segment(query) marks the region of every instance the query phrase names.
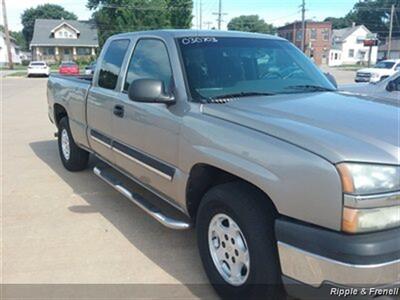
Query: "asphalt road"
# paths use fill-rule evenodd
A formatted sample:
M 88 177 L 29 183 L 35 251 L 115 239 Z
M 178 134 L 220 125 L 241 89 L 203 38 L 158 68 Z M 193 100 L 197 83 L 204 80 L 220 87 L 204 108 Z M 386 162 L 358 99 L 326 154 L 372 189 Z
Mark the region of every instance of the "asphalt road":
M 171 291 L 181 290 L 185 297 L 199 297 L 199 287 L 191 284 L 206 284 L 207 280 L 197 250 L 195 235 L 193 230 L 180 232 L 166 229 L 125 198 L 97 178 L 90 169 L 77 173 L 70 173 L 62 167 L 58 154 L 57 143 L 54 137 L 55 127 L 50 123 L 47 115 L 46 86 L 47 79 L 33 78 L 11 78 L 2 80 L 1 89 L 2 101 L 2 221 L 2 283 L 33 283 L 144 284 L 150 284 L 150 291 L 156 291 L 160 284 L 173 284 L 172 288 L 166 290 L 164 296 L 171 296 Z M 201 294 L 214 295 L 210 287 L 201 285 Z

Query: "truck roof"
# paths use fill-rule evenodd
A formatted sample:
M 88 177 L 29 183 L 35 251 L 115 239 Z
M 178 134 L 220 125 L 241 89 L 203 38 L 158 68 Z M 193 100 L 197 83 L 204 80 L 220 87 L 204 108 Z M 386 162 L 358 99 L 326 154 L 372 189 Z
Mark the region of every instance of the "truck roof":
M 257 38 L 270 39 L 285 40 L 277 36 L 266 34 L 235 31 L 206 30 L 180 29 L 164 29 L 162 30 L 155 30 L 145 31 L 131 32 L 114 35 L 113 37 L 129 37 L 137 35 L 144 35 L 164 37 L 180 38 L 187 37 L 203 36 L 210 37 L 225 37 L 248 38 Z

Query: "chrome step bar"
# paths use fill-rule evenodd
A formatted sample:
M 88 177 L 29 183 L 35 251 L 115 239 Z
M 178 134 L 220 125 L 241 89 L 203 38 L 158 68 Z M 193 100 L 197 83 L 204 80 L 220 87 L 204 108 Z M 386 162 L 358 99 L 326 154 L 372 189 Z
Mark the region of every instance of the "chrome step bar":
M 172 218 L 166 215 L 158 209 L 158 208 L 138 194 L 130 191 L 120 182 L 111 176 L 109 176 L 105 170 L 98 167 L 94 167 L 93 171 L 95 175 L 96 175 L 105 182 L 107 183 L 131 201 L 138 206 L 155 219 L 163 225 L 171 229 L 179 230 L 183 230 L 191 228 L 193 226 L 189 222 Z

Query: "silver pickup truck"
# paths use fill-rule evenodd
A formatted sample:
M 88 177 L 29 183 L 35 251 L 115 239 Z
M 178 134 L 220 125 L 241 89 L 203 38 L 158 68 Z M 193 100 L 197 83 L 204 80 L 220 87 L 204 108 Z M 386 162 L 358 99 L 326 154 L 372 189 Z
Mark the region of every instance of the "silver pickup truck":
M 176 229 L 196 228 L 199 250 L 206 273 L 219 294 L 225 297 L 255 297 L 265 294 L 272 298 L 281 296 L 283 286 L 288 291 L 299 282 L 314 288 L 363 286 L 374 287 L 395 287 L 400 281 L 400 182 L 399 107 L 339 92 L 312 62 L 288 41 L 273 36 L 235 32 L 168 30 L 120 34 L 109 38 L 101 51 L 93 78 L 50 76 L 48 83 L 48 107 L 50 120 L 58 127 L 58 142 L 61 161 L 67 170 L 76 171 L 86 169 L 90 152 L 98 158 L 94 173 L 139 206 L 163 225 Z M 146 193 L 139 193 L 132 183 L 145 187 Z

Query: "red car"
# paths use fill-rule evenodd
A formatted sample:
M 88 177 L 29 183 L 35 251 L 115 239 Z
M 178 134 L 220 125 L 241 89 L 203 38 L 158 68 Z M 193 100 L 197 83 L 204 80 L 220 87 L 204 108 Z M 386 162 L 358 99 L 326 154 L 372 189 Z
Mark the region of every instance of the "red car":
M 79 71 L 79 67 L 76 63 L 72 62 L 62 62 L 59 68 L 59 74 L 68 75 L 79 75 L 80 69 Z

